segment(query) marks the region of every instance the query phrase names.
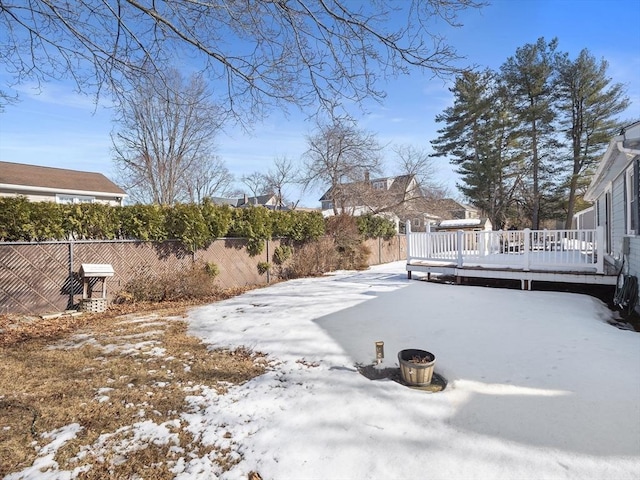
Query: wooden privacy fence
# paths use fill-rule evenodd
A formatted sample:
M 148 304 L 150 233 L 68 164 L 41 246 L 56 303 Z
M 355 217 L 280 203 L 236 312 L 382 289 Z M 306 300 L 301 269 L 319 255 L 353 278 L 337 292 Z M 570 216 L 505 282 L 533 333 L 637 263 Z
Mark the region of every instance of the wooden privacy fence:
M 191 254 L 177 241 L 168 241 L 159 243 L 136 241 L 79 241 L 27 243 L 23 242 L 0 243 L 0 314 L 26 314 L 34 315 L 73 308 L 82 294 L 82 280 L 79 274 L 81 264 L 112 264 L 115 274 L 106 281 L 109 301 L 130 281 L 141 273 L 161 274 L 179 271 L 190 267 L 194 261 L 199 261 L 217 264 L 219 271 L 216 281 L 223 288 L 262 285 L 269 282 L 269 275 L 261 275 L 257 269 L 259 262 L 272 262 L 273 251 L 281 242 L 277 239 L 268 241 L 262 254 L 252 257 L 246 251 L 246 240 L 238 238 L 223 238 L 215 241 L 207 248 Z M 370 250 L 369 265 L 391 262 L 406 259 L 406 238 L 395 236 L 392 240 L 372 239 L 365 242 Z

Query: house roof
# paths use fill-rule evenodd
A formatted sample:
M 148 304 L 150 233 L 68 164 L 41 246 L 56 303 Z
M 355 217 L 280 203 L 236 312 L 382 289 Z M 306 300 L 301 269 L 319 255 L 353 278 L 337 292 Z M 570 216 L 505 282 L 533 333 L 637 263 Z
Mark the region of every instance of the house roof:
M 260 195 L 256 197 L 246 197 L 246 202 L 244 197 L 237 200 L 237 206 L 254 205 L 260 205 L 264 206 L 274 199 L 274 194 L 263 194 L 265 195 Z
M 8 162 L 0 162 L 0 185 L 9 186 L 35 187 L 39 189 L 78 191 L 113 194 L 124 197 L 127 193 L 101 173 L 89 172 Z
M 606 151 L 601 160 L 589 186 L 584 196 L 585 200 L 593 202 L 602 195 L 609 184 L 612 181 L 628 166 L 632 159 L 640 154 L 640 121 L 632 124 L 624 128 L 619 135 L 612 138 Z
M 412 175 L 401 175 L 394 177 L 384 177 L 372 179 L 368 181 L 369 185 L 379 182 L 389 182 L 391 179 L 391 184 L 386 192 L 390 192 L 400 194 L 404 194 L 407 188 L 414 176 Z M 363 181 L 346 183 L 341 184 L 340 187 L 343 192 L 347 194 L 357 194 L 359 188 L 366 184 L 366 180 Z M 332 200 L 334 187 L 330 187 L 318 201 L 323 201 Z
M 219 197 L 212 197 L 211 199 L 214 204 L 223 205 L 229 205 L 235 207 L 258 206 L 264 206 L 268 208 L 270 207 L 273 208 L 274 206 L 269 204 L 269 202 L 274 201 L 275 194 L 265 194 L 254 197 L 229 198 Z
M 442 199 L 425 199 L 421 207 L 427 212 L 433 216 L 445 219 L 450 219 L 454 216 L 453 212 L 476 211 L 478 210 L 474 207 L 464 205 L 450 198 L 446 198 Z
M 464 228 L 479 227 L 486 228 L 487 226 L 491 227 L 491 221 L 487 218 L 477 218 L 473 219 L 462 219 L 444 220 L 440 222 L 436 228 L 438 230 L 455 230 Z

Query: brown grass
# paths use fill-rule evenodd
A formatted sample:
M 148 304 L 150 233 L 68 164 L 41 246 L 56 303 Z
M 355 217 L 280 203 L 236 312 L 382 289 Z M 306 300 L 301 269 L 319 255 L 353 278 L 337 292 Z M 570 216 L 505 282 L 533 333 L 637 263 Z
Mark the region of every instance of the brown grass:
M 57 451 L 55 459 L 62 469 L 91 467 L 78 478 L 90 479 L 113 478 L 131 478 L 136 474 L 146 479 L 167 479 L 175 477 L 170 471 L 171 464 L 181 456 L 166 446 L 149 444 L 143 449 L 127 453 L 125 459 L 118 457 L 113 447 L 132 433 L 125 428 L 144 419 L 162 423 L 178 419 L 185 408 L 186 386 L 206 385 L 224 394 L 229 384 L 240 384 L 264 372 L 268 365 L 264 356 L 246 349 L 210 351 L 201 341 L 186 334 L 186 323 L 178 317 L 185 311 L 182 305 L 169 310 L 141 315 L 89 315 L 63 320 L 39 321 L 31 319 L 8 326 L 7 316 L 1 319 L 0 366 L 0 477 L 32 465 L 37 453 L 35 447 L 50 443 L 40 435 L 76 422 L 82 427 L 76 438 Z M 228 469 L 239 460 L 228 451 L 215 451 L 198 443 L 188 432 L 176 427 L 179 446 L 199 456 L 211 454 L 223 469 Z M 107 441 L 105 455 L 87 454 L 82 460 L 74 459 L 84 446 L 91 445 L 103 434 L 113 434 Z M 149 355 L 153 347 L 166 349 L 162 355 Z

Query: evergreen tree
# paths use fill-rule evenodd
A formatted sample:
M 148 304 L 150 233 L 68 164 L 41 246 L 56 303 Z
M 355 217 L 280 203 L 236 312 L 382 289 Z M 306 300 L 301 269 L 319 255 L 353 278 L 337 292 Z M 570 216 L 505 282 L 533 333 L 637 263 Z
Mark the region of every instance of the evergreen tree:
M 570 229 L 576 201 L 576 194 L 581 182 L 585 183 L 589 171 L 598 161 L 610 137 L 620 129 L 621 125 L 615 117 L 629 106 L 629 100 L 624 94 L 624 87 L 619 83 L 611 84 L 611 80 L 606 74 L 608 65 L 605 60 L 597 61 L 585 48 L 574 61 L 565 53 L 556 55 L 555 64 L 557 71 L 556 91 L 558 96 L 558 105 L 561 115 L 560 124 L 569 143 L 568 148 L 571 160 L 566 186 L 568 190 L 568 199 L 566 205 L 567 214 L 565 228 Z
M 437 156 L 447 156 L 463 179 L 458 188 L 473 205 L 484 211 L 496 229 L 505 226 L 515 190 L 520 181 L 521 171 L 520 159 L 516 150 L 517 138 L 514 134 L 513 106 L 503 86 L 493 71 L 486 70 L 482 72 L 468 71 L 458 77 L 451 91 L 454 96 L 454 105 L 436 117 L 436 121 L 445 123 L 444 127 L 437 132 L 441 135 L 431 142 Z
M 558 148 L 554 135 L 554 126 L 555 114 L 553 106 L 553 57 L 557 44 L 557 38 L 546 44 L 544 38 L 540 38 L 535 44 L 528 44 L 517 49 L 515 56 L 509 58 L 501 68 L 501 76 L 513 98 L 520 121 L 519 134 L 521 141 L 520 146 L 529 157 L 530 178 L 521 184 L 522 189 L 521 198 L 525 203 L 525 211 L 529 211 L 532 229 L 539 229 L 541 220 L 551 215 L 547 207 L 552 203 L 551 194 L 554 190 L 553 185 Z

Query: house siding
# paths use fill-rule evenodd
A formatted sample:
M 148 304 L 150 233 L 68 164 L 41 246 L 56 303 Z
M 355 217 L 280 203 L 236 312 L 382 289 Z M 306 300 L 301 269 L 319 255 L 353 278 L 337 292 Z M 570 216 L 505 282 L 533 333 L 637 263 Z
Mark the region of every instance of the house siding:
M 625 210 L 624 187 L 624 175 L 620 175 L 613 181 L 612 188 L 612 220 L 611 241 L 612 239 L 611 251 L 616 259 L 620 258 L 622 243 L 622 239 L 625 234 Z
M 626 220 L 625 177 L 624 173 L 626 167 L 621 174 L 613 180 L 611 187 L 612 204 L 611 221 L 611 246 L 610 250 L 617 269 L 623 267 L 622 273 L 640 278 L 640 235 L 626 235 Z M 605 194 L 602 194 L 598 199 L 597 205 L 598 211 L 597 221 L 599 225 L 605 226 L 606 210 Z M 623 255 L 623 240 L 626 236 L 629 240 L 629 255 Z M 636 311 L 640 313 L 640 305 L 636 305 Z
M 640 236 L 630 236 L 630 253 L 627 260 L 628 264 L 628 273 L 633 276 L 640 277 Z
M 46 193 L 34 191 L 19 191 L 21 192 L 9 191 L 0 189 L 0 197 L 11 197 L 24 196 L 31 202 L 57 202 L 57 194 L 53 193 Z M 119 196 L 117 200 L 114 196 L 103 196 L 86 194 L 87 197 L 92 197 L 94 202 L 114 206 L 121 206 L 121 201 Z M 60 195 L 74 196 L 75 195 L 62 192 L 60 192 Z M 79 194 L 77 196 L 84 196 Z

